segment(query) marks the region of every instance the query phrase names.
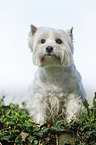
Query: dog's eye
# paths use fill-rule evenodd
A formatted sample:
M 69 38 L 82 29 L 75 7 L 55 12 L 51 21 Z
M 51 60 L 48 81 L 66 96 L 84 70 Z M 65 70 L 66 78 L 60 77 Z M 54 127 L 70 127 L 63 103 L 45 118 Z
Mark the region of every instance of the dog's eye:
M 61 44 L 62 44 L 62 40 L 60 39 L 56 39 L 56 43 Z
M 45 39 L 41 39 L 41 42 L 42 44 L 45 43 Z

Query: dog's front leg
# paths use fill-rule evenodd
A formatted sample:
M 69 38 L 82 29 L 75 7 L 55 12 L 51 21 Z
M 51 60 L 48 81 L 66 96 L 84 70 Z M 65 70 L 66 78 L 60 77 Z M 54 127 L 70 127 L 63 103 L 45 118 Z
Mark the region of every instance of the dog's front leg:
M 35 106 L 32 106 L 30 113 L 32 117 L 32 118 L 36 123 L 43 124 L 45 121 L 45 114 L 43 108 L 39 107 L 40 104 L 38 102 L 38 105 L 34 107 Z M 43 111 L 42 112 L 42 110 L 43 110 Z
M 36 123 L 43 124 L 45 121 L 45 116 L 46 112 L 45 114 L 46 110 L 46 103 L 43 99 L 43 96 L 39 93 L 35 93 L 32 99 L 31 108 L 31 112 L 30 113 L 33 119 Z
M 66 118 L 69 123 L 70 121 L 76 119 L 76 117 L 79 113 L 83 105 L 82 104 L 82 100 L 80 99 L 81 97 L 75 95 L 77 94 L 73 95 L 75 94 L 70 94 L 67 101 L 65 107 L 66 105 Z
M 44 124 L 44 114 L 42 112 L 38 112 L 35 116 L 34 118 L 36 122 L 36 123 L 43 124 Z

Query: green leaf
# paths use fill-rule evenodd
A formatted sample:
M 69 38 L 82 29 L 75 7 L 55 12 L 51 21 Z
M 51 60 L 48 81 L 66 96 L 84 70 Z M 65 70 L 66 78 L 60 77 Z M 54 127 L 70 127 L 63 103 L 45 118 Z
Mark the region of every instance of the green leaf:
M 26 102 L 22 102 L 22 105 L 25 109 L 26 105 Z
M 3 104 L 4 106 L 4 100 L 5 96 L 3 96 L 0 100 L 0 108 Z
M 33 125 L 33 131 L 39 131 L 40 130 L 40 126 L 39 128 L 36 124 L 34 127 Z
M 34 141 L 33 145 L 38 145 L 38 140 L 34 140 Z
M 30 136 L 26 139 L 28 139 L 30 143 L 34 143 L 33 142 L 35 138 L 34 136 Z
M 88 112 L 88 117 L 90 113 L 89 104 L 88 102 L 85 98 L 84 105 Z
M 2 140 L 9 141 L 9 140 L 11 137 L 9 134 L 8 136 L 4 136 L 0 139 Z
M 65 141 L 62 141 L 61 145 L 71 145 L 67 140 L 63 140 Z
M 16 137 L 15 142 L 17 143 L 21 143 L 22 141 L 22 136 L 20 135 Z
M 89 131 L 88 134 L 89 135 L 93 134 L 96 135 L 96 130 L 91 130 L 93 131 Z
M 30 134 L 23 132 L 21 132 L 22 140 L 23 141 L 25 141 L 27 136 Z
M 96 93 L 95 91 L 95 95 L 93 99 L 93 107 L 96 108 Z

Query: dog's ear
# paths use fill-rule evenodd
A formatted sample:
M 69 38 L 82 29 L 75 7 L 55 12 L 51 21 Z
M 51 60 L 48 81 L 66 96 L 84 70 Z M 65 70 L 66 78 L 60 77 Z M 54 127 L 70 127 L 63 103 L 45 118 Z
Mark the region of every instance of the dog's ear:
M 73 26 L 72 28 L 67 30 L 66 33 L 71 39 L 73 42 Z
M 31 25 L 31 32 L 33 36 L 37 30 L 37 27 L 33 25 Z
M 35 32 L 36 34 L 37 29 L 38 28 L 33 25 L 30 25 L 31 31 L 30 31 L 28 36 L 29 36 L 28 42 L 29 46 L 29 47 L 31 50 L 32 52 L 33 50 L 32 46 L 33 44 L 33 39 Z

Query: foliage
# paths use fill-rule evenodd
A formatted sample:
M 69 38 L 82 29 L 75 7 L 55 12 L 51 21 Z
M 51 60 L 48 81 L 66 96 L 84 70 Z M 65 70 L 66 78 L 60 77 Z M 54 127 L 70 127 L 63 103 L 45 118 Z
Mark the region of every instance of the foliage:
M 0 102 L 0 145 L 45 145 L 58 145 L 58 137 L 63 134 L 67 134 L 71 136 L 74 140 L 74 145 L 95 145 L 96 133 L 96 92 L 93 101 L 93 106 L 90 110 L 87 100 L 85 100 L 85 102 L 86 112 L 82 112 L 82 116 L 79 117 L 76 121 L 72 121 L 69 123 L 63 120 L 59 120 L 55 122 L 49 122 L 41 126 L 40 125 L 33 122 L 32 118 L 30 118 L 29 114 L 25 108 L 25 104 L 24 102 L 22 103 L 23 107 L 23 109 L 19 108 L 19 105 L 13 104 L 12 103 L 7 106 L 4 105 L 4 95 Z M 64 145 L 70 145 L 69 141 L 67 140 L 63 140 L 61 144 Z

